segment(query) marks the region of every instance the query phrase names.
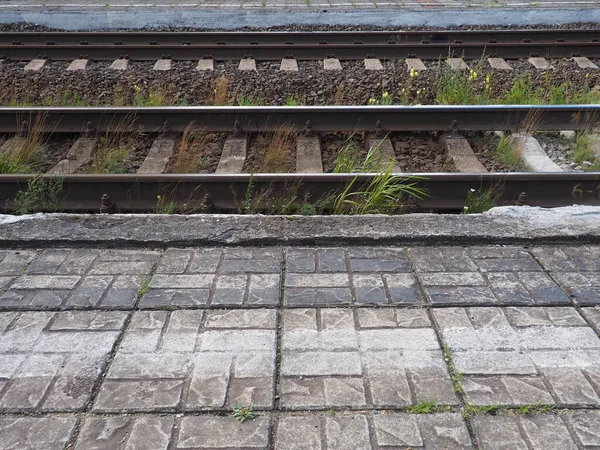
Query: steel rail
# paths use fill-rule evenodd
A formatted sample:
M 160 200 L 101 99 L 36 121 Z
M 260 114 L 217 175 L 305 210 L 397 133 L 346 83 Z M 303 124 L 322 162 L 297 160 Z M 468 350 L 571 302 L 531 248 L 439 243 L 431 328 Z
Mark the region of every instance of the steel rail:
M 540 130 L 571 130 L 595 128 L 600 125 L 600 104 L 590 105 L 519 105 L 443 106 L 354 106 L 238 107 L 229 106 L 221 107 L 188 106 L 174 107 L 0 107 L 0 133 L 13 133 L 25 131 L 38 115 L 44 115 L 43 132 L 52 133 L 110 132 L 117 126 L 128 127 L 133 131 L 148 132 L 172 131 L 181 132 L 191 124 L 210 132 L 230 132 L 234 131 L 253 132 L 272 131 L 283 125 L 290 125 L 300 131 L 308 128 L 316 132 L 355 131 L 360 132 L 379 131 L 384 133 L 394 131 L 487 131 L 496 130 L 519 131 L 528 123 Z
M 387 60 L 410 58 L 420 58 L 426 60 L 436 60 L 450 56 L 476 59 L 485 56 L 515 59 L 536 56 L 550 58 L 563 58 L 577 56 L 600 58 L 600 42 L 577 41 L 563 42 L 541 41 L 522 43 L 424 43 L 368 44 L 272 44 L 258 45 L 246 44 L 226 45 L 204 44 L 180 45 L 0 45 L 0 58 L 11 60 L 25 61 L 39 58 L 54 60 L 71 60 L 81 58 L 102 61 L 123 58 L 139 61 L 157 60 L 162 58 L 185 61 L 207 58 L 218 60 L 250 58 L 260 61 L 266 61 L 293 58 L 299 60 L 313 60 L 333 57 L 343 60 L 360 60 L 366 58 L 376 58 Z
M 591 42 L 600 39 L 600 29 L 548 29 L 514 30 L 458 30 L 372 31 L 322 31 L 306 32 L 272 31 L 249 31 L 217 32 L 211 31 L 189 32 L 60 32 L 0 32 L 0 45 L 121 45 L 125 46 L 138 45 L 190 45 L 207 44 L 235 45 L 255 43 L 259 45 L 292 43 L 297 44 L 354 44 L 359 42 L 363 44 L 418 43 L 425 41 L 432 43 L 452 43 L 456 41 L 464 43 L 517 43 L 525 41 L 552 42 L 564 41 Z
M 115 205 L 113 212 L 151 212 L 156 207 L 158 194 L 179 206 L 185 204 L 188 210 L 202 210 L 206 212 L 235 212 L 241 207 L 250 181 L 251 174 L 221 175 L 195 175 L 67 175 L 59 178 L 63 186 L 62 210 L 72 212 L 98 212 L 101 206 L 103 195 L 107 195 L 111 201 L 105 200 L 105 206 Z M 400 174 L 403 180 L 417 183 L 417 187 L 425 191 L 427 196 L 413 201 L 418 210 L 432 210 L 437 211 L 462 210 L 469 189 L 484 189 L 493 188 L 499 196 L 498 204 L 515 204 L 521 201 L 534 206 L 553 207 L 575 204 L 600 205 L 600 173 L 496 173 L 474 174 L 448 173 Z M 252 174 L 253 191 L 257 194 L 266 190 L 273 193 L 284 193 L 295 192 L 298 199 L 310 198 L 313 202 L 343 188 L 354 178 L 360 183 L 372 180 L 373 174 Z M 0 175 L 0 198 L 5 212 L 14 210 L 13 200 L 19 190 L 24 190 L 33 175 Z M 43 179 L 53 179 L 47 174 Z

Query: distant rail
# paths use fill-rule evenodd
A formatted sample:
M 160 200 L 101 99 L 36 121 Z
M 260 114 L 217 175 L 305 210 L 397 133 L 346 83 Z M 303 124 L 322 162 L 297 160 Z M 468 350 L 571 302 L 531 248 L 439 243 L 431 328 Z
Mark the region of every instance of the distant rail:
M 534 30 L 469 30 L 419 31 L 263 32 L 10 32 L 0 33 L 0 57 L 12 60 L 28 60 L 40 58 L 55 60 L 70 60 L 84 58 L 95 60 L 110 60 L 120 58 L 135 60 L 152 60 L 166 58 L 177 60 L 191 60 L 210 58 L 219 60 L 236 59 L 247 57 L 259 60 L 275 60 L 289 57 L 300 60 L 312 60 L 333 57 L 344 60 L 356 60 L 370 57 L 383 59 L 416 58 L 434 60 L 451 56 L 478 58 L 485 55 L 511 59 L 535 56 L 551 58 L 579 56 L 600 57 L 600 30 L 594 29 L 560 30 L 538 29 Z

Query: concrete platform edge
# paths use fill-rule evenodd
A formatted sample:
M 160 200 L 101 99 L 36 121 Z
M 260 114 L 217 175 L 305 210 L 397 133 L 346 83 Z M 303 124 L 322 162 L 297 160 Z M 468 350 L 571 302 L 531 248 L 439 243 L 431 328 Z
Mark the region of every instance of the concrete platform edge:
M 530 207 L 500 207 L 483 214 L 463 215 L 416 214 L 398 216 L 290 216 L 206 215 L 98 215 L 40 214 L 29 216 L 0 216 L 0 248 L 23 247 L 60 247 L 64 246 L 103 247 L 245 246 L 310 245 L 332 246 L 339 245 L 465 245 L 488 244 L 600 243 L 600 207 L 573 206 L 564 208 L 546 209 Z
M 486 8 L 416 10 L 405 8 L 374 10 L 306 10 L 266 9 L 259 11 L 228 9 L 224 10 L 206 10 L 173 6 L 169 8 L 148 7 L 145 11 L 143 5 L 138 5 L 134 8 L 114 6 L 109 8 L 83 4 L 78 6 L 45 8 L 5 4 L 1 8 L 0 23 L 28 23 L 69 30 L 107 29 L 155 27 L 194 27 L 228 29 L 259 26 L 264 27 L 287 25 L 362 25 L 385 26 L 432 26 L 443 27 L 463 25 L 546 25 L 582 22 L 600 22 L 600 8 L 593 7 L 575 8 Z

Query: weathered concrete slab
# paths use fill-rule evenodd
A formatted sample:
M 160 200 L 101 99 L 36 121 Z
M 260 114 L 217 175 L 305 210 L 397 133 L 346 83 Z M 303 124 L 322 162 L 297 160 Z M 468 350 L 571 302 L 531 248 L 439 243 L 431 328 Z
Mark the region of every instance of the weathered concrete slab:
M 521 153 L 524 162 L 533 172 L 563 172 L 564 170 L 549 158 L 537 140 L 533 136 L 522 134 L 513 134 L 510 139 L 516 149 Z
M 47 61 L 46 59 L 34 59 L 27 64 L 24 69 L 26 71 L 38 71 L 42 69 L 45 65 Z
M 171 70 L 172 66 L 172 60 L 170 59 L 158 59 L 154 65 L 153 70 L 158 71 L 167 71 Z
M 502 58 L 488 58 L 488 61 L 492 69 L 499 70 L 508 71 L 512 70 L 512 67 Z
M 142 174 L 163 173 L 173 153 L 175 146 L 175 140 L 171 139 L 156 139 L 153 143 L 146 158 L 136 173 Z
M 288 58 L 286 58 L 281 60 L 280 69 L 282 71 L 287 71 L 298 72 L 298 64 L 296 59 Z
M 383 70 L 383 67 L 380 60 L 376 58 L 368 58 L 364 60 L 364 65 L 366 70 Z
M 212 59 L 200 59 L 198 63 L 196 70 L 201 71 L 214 71 L 214 60 Z
M 449 67 L 453 70 L 461 71 L 464 70 L 468 70 L 469 68 L 468 66 L 462 58 L 448 58 L 446 61 Z
M 341 71 L 342 69 L 341 63 L 340 63 L 339 59 L 335 58 L 327 58 L 323 60 L 324 70 L 326 70 Z
M 440 139 L 441 145 L 445 146 L 447 155 L 449 155 L 456 169 L 461 172 L 474 172 L 476 173 L 487 172 L 487 170 L 477 158 L 465 137 L 455 136 L 448 136 L 442 135 Z
M 67 155 L 67 158 L 58 162 L 53 168 L 48 171 L 49 174 L 71 174 L 76 172 L 81 167 L 90 162 L 93 151 L 96 145 L 96 139 L 88 138 L 79 138 L 74 143 Z
M 407 58 L 406 60 L 407 68 L 410 72 L 410 70 L 414 70 L 418 71 L 427 70 L 427 68 L 421 59 L 415 58 Z
M 301 173 L 323 173 L 323 167 L 319 135 L 313 136 L 298 136 L 297 140 L 296 163 L 296 172 Z
M 117 59 L 111 64 L 110 69 L 115 70 L 127 70 L 129 66 L 129 60 L 127 59 Z
M 244 133 L 244 136 L 239 138 L 229 137 L 225 141 L 219 162 L 215 173 L 241 173 L 246 158 L 248 141 L 248 137 Z
M 591 61 L 586 57 L 582 57 L 580 56 L 578 57 L 573 57 L 573 60 L 577 63 L 578 67 L 582 68 L 583 69 L 591 69 L 595 70 L 599 67 Z
M 0 154 L 17 150 L 21 149 L 27 142 L 27 138 L 16 137 L 12 137 L 5 141 L 0 148 Z
M 541 70 L 548 70 L 553 69 L 553 67 L 549 62 L 549 61 L 544 58 L 540 57 L 532 57 L 528 59 L 529 63 L 533 65 L 536 69 Z
M 0 216 L 0 248 L 18 245 L 22 247 L 78 245 L 97 247 L 115 245 L 147 246 L 216 245 L 304 245 L 379 244 L 434 244 L 471 245 L 477 243 L 512 244 L 523 243 L 571 242 L 584 243 L 596 242 L 600 235 L 597 224 L 600 219 L 600 208 L 589 206 L 575 206 L 551 209 L 532 207 L 500 207 L 483 214 L 462 215 L 420 214 L 393 216 L 299 216 L 291 220 L 284 216 L 210 215 L 175 216 L 161 215 L 83 215 L 55 214 L 24 216 Z
M 73 61 L 72 61 L 70 65 L 68 66 L 66 70 L 69 71 L 74 71 L 85 70 L 87 67 L 89 60 L 85 59 L 78 59 Z
M 398 164 L 392 141 L 387 137 L 377 138 L 374 134 L 370 134 L 367 138 L 365 143 L 367 148 L 377 153 L 381 159 L 381 161 L 385 166 L 390 165 L 392 166 L 392 172 L 397 173 L 402 172 Z
M 252 58 L 245 58 L 241 60 L 240 60 L 238 68 L 238 70 L 245 71 L 256 71 L 256 60 Z

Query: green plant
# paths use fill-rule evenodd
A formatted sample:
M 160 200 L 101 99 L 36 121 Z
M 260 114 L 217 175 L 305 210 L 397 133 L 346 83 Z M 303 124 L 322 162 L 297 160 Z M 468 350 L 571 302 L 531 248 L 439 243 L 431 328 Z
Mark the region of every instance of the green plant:
M 266 147 L 262 156 L 260 166 L 260 172 L 267 173 L 274 173 L 293 172 L 295 167 L 295 152 L 297 132 L 293 126 L 288 124 L 280 125 L 275 131 L 264 136 L 266 140 Z
M 253 410 L 251 406 L 243 406 L 238 404 L 234 408 L 233 415 L 238 422 L 242 423 L 247 420 L 253 419 L 259 415 Z
M 443 353 L 444 359 L 447 365 L 450 376 L 454 387 L 454 391 L 457 393 L 462 393 L 463 391 L 460 382 L 462 379 L 462 374 L 457 370 L 455 365 L 453 361 L 453 356 L 451 350 L 445 343 L 443 346 Z
M 61 196 L 63 189 L 63 182 L 62 178 L 43 178 L 39 175 L 29 179 L 27 185 L 27 189 L 18 191 L 16 196 L 13 200 L 14 208 L 15 213 L 19 215 L 40 212 L 55 212 L 60 209 L 61 201 Z
M 317 215 L 318 211 L 316 205 L 313 204 L 308 202 L 303 202 L 298 209 L 298 213 L 301 215 L 306 216 L 310 216 Z
M 301 104 L 300 102 L 294 99 L 294 97 L 288 97 L 285 99 L 284 106 L 300 106 Z
M 483 189 L 479 190 L 471 189 L 468 191 L 466 200 L 465 201 L 465 205 L 463 208 L 463 214 L 470 214 L 481 213 L 487 211 L 495 206 L 495 199 L 494 194 L 492 188 L 488 189 Z
M 435 86 L 435 94 L 436 102 L 440 104 L 456 105 L 469 104 L 484 104 L 490 102 L 491 90 L 491 74 L 486 75 L 483 90 L 478 86 L 479 74 L 484 66 L 484 61 L 482 59 L 469 70 L 453 69 L 449 65 L 439 62 L 439 70 Z
M 254 182 L 254 175 L 255 174 L 251 173 L 249 178 L 247 187 L 244 195 L 243 206 L 243 212 L 247 214 L 251 213 L 253 204 L 253 200 L 255 187 Z
M 386 90 L 382 94 L 380 99 L 376 98 L 373 97 L 369 99 L 368 104 L 371 105 L 390 105 L 394 102 L 392 98 Z
M 555 409 L 555 405 L 531 404 L 527 405 L 523 405 L 518 407 L 515 412 L 520 415 L 532 415 L 546 413 L 553 411 Z
M 520 149 L 516 148 L 513 144 L 513 142 L 509 136 L 503 133 L 499 140 L 496 149 L 493 154 L 493 158 L 501 164 L 515 169 L 522 168 L 524 165 Z
M 176 210 L 176 205 L 173 201 L 168 201 L 165 197 L 161 195 L 157 195 L 157 203 L 154 209 L 154 213 L 159 214 L 174 214 Z
M 265 100 L 259 97 L 249 96 L 240 95 L 239 97 L 238 95 L 238 105 L 241 106 L 264 106 L 265 104 Z
M 150 277 L 146 277 L 142 280 L 138 294 L 140 297 L 146 294 L 148 291 L 150 287 L 151 282 L 151 278 Z
M 413 414 L 429 414 L 436 413 L 451 412 L 452 410 L 451 406 L 443 404 L 439 404 L 433 401 L 428 402 L 422 401 L 415 405 L 410 405 L 405 408 L 406 412 Z
M 489 414 L 495 414 L 499 411 L 506 408 L 501 405 L 476 405 L 466 404 L 461 410 L 462 416 L 466 419 L 476 415 Z
M 597 158 L 593 148 L 594 140 L 591 134 L 587 132 L 582 132 L 577 134 L 573 151 L 572 158 L 573 160 L 582 166 L 584 171 L 600 171 L 600 159 Z M 585 164 L 586 162 L 592 164 Z
M 335 407 L 331 406 L 328 412 L 330 416 L 335 416 L 336 411 Z

